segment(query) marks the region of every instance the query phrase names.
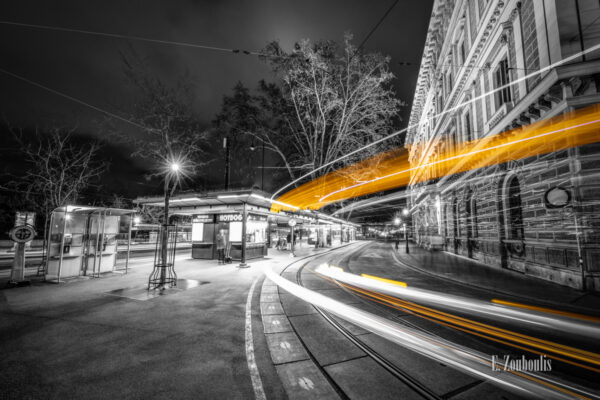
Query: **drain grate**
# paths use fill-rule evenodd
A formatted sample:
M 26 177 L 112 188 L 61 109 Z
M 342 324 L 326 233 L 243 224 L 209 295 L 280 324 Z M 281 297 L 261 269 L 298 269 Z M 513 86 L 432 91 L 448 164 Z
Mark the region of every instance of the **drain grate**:
M 159 297 L 178 293 L 187 290 L 203 285 L 211 283 L 207 281 L 203 281 L 184 279 L 177 279 L 177 286 L 172 287 L 168 287 L 163 290 L 147 290 L 147 286 L 143 286 L 132 288 L 125 288 L 112 290 L 103 293 L 107 295 L 125 298 L 140 301 L 144 301 Z

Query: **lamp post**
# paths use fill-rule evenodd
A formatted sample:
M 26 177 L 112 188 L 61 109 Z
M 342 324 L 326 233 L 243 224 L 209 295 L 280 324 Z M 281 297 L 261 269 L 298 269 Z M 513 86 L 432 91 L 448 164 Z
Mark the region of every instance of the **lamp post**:
M 406 254 L 409 254 L 409 244 L 407 227 L 407 223 L 406 223 L 409 212 L 407 208 L 403 209 L 402 213 L 405 219 L 404 225 L 405 243 L 406 247 L 405 248 Z
M 262 142 L 262 146 L 261 165 L 261 191 L 264 191 L 264 177 L 265 157 L 265 146 L 264 142 Z M 256 150 L 256 148 L 253 141 L 250 147 L 251 152 Z
M 294 250 L 294 227 L 296 224 L 296 220 L 292 219 L 291 218 L 288 222 L 289 227 L 290 225 L 291 231 L 291 243 L 290 247 L 291 251 L 291 257 L 295 257 Z
M 395 248 L 397 251 L 398 249 L 398 247 L 399 239 L 397 231 L 396 231 Z M 398 227 L 401 221 L 400 222 L 400 218 L 396 217 L 394 220 L 394 224 L 397 228 Z
M 161 236 L 161 255 L 160 259 L 161 263 L 160 282 L 159 286 L 162 291 L 166 280 L 166 270 L 168 262 L 168 236 L 169 214 L 169 203 L 171 191 L 170 186 L 171 177 L 175 176 L 176 180 L 178 179 L 181 167 L 179 163 L 175 162 L 171 162 L 169 165 L 169 169 L 166 174 L 165 179 L 164 192 L 165 190 L 164 205 L 164 213 L 163 228 Z

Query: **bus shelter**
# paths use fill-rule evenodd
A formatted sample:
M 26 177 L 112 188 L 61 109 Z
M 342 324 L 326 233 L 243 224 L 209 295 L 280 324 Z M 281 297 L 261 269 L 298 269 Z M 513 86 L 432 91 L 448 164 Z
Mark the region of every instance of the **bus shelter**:
M 112 208 L 69 205 L 55 209 L 51 215 L 48 236 L 48 255 L 45 276 L 46 280 L 59 282 L 63 278 L 82 276 L 98 277 L 102 273 L 111 272 L 117 269 L 117 261 L 119 250 L 118 241 L 126 239 L 126 254 L 123 272 L 127 273 L 131 243 L 131 232 L 134 210 Z

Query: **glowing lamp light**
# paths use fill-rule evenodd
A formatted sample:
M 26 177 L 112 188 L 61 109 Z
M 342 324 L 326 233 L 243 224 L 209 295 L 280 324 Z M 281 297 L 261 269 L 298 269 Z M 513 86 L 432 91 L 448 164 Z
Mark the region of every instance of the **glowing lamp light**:
M 403 209 L 402 214 L 405 216 L 407 216 L 409 213 L 408 209 L 404 208 L 406 209 Z
M 133 221 L 135 225 L 137 225 L 141 222 L 141 218 L 139 216 L 135 216 Z
M 395 218 L 394 223 L 395 225 L 399 225 L 400 224 L 400 220 L 399 218 Z
M 178 172 L 180 169 L 180 165 L 177 163 L 172 163 L 171 166 L 171 170 L 174 172 Z

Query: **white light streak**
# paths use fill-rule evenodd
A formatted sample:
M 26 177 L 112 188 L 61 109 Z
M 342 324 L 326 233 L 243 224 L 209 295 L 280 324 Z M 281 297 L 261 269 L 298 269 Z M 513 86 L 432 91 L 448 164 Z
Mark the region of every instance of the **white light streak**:
M 293 283 L 283 278 L 267 267 L 264 271 L 268 278 L 288 292 L 324 310 L 383 337 L 392 342 L 449 366 L 508 389 L 521 395 L 527 395 L 547 399 L 568 399 L 573 398 L 565 393 L 553 390 L 548 386 L 527 378 L 528 373 L 523 372 L 518 375 L 508 372 L 499 373 L 492 371 L 490 356 L 458 345 L 415 329 L 407 327 L 373 314 L 355 308 Z M 562 383 L 544 376 L 535 379 L 549 381 L 556 385 L 563 385 Z
M 418 169 L 429 167 L 441 163 L 474 155 L 480 153 L 500 148 L 543 137 L 588 125 L 600 122 L 600 118 L 599 120 L 590 121 L 580 124 L 540 134 L 530 137 L 512 141 L 481 149 L 435 161 L 406 169 L 367 181 L 346 187 L 329 193 L 319 199 L 320 202 L 333 195 L 358 187 L 368 184 L 381 179 L 387 178 Z
M 583 55 L 600 49 L 600 44 L 598 44 L 564 59 L 560 60 L 537 71 L 531 73 L 506 84 L 463 102 L 449 109 L 443 111 L 431 117 L 437 118 L 443 115 L 460 109 L 466 105 L 482 99 L 492 94 L 517 84 L 532 77 L 543 73 L 577 58 Z M 402 129 L 382 138 L 372 142 L 360 148 L 348 153 L 309 172 L 290 182 L 276 191 L 271 198 L 275 198 L 280 192 L 320 170 L 338 162 L 350 156 L 360 152 L 366 149 L 403 133 L 412 128 L 418 127 L 421 123 L 419 122 Z
M 438 306 L 496 320 L 504 320 L 505 322 L 529 325 L 537 329 L 541 328 L 559 331 L 570 334 L 576 334 L 593 338 L 600 337 L 600 325 L 589 322 L 582 321 L 560 316 L 550 316 L 539 312 L 514 309 L 478 300 L 434 292 L 422 289 L 400 287 L 387 283 L 373 280 L 349 273 L 320 266 L 314 271 L 335 280 L 349 284 L 350 285 L 400 298 L 407 299 L 425 304 Z

